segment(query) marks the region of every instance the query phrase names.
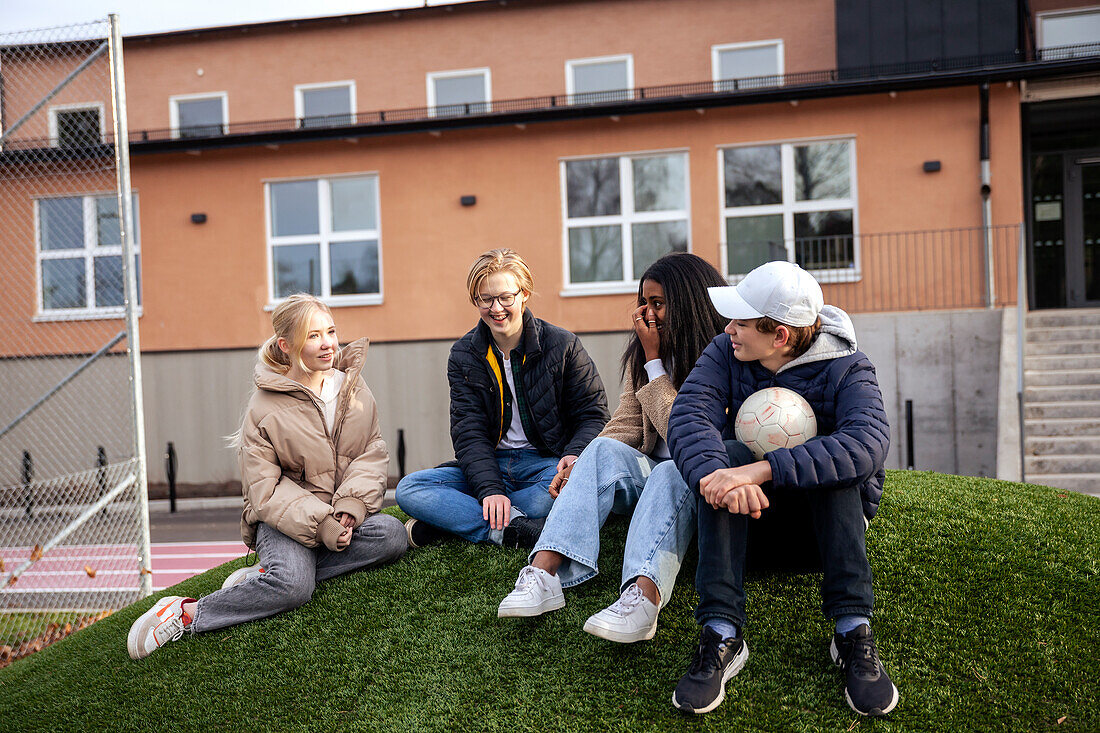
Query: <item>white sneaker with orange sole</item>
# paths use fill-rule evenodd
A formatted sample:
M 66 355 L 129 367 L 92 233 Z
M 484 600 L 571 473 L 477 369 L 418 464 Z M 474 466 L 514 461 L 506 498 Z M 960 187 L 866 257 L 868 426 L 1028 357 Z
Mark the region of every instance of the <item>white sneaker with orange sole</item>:
M 127 647 L 129 655 L 132 659 L 139 660 L 146 657 L 169 642 L 181 639 L 185 630 L 183 604 L 194 602 L 195 599 L 176 596 L 168 596 L 161 599 L 151 608 L 139 617 L 132 625 L 127 638 Z
M 256 577 L 266 572 L 264 568 L 258 565 L 254 565 L 238 569 L 232 573 L 226 578 L 221 587 L 224 589 L 237 585 L 246 581 L 253 577 Z

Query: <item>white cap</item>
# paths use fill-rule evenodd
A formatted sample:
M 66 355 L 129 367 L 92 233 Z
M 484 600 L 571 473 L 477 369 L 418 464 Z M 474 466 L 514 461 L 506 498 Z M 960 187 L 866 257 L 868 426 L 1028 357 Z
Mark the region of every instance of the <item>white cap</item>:
M 735 320 L 744 320 L 768 317 L 782 324 L 790 326 L 810 326 L 815 322 L 824 304 L 821 287 L 812 276 L 796 264 L 786 261 L 772 261 L 753 269 L 735 286 L 709 287 L 708 292 L 716 309 L 722 316 Z

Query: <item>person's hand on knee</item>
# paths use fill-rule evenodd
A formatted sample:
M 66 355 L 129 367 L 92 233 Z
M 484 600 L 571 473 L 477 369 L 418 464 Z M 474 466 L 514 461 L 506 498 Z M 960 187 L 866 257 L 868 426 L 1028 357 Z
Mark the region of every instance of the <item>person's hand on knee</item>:
M 490 525 L 491 529 L 496 530 L 502 530 L 508 525 L 510 516 L 511 504 L 510 499 L 504 495 L 492 495 L 487 497 L 482 501 L 483 511 L 483 517 Z

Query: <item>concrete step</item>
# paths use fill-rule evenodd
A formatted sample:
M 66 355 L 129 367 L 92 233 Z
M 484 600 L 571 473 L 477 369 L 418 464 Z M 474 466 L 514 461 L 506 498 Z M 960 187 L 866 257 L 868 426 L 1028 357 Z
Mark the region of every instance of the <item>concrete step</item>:
M 1028 403 L 1025 399 L 1025 408 L 1024 413 L 1025 419 L 1036 418 L 1042 419 L 1051 418 L 1090 418 L 1094 420 L 1100 420 L 1100 401 L 1054 402 L 1042 402 Z
M 1093 473 L 1100 473 L 1100 454 L 1090 455 L 1057 455 L 1025 456 L 1025 470 L 1028 475 L 1053 473 L 1060 474 Z
M 1047 356 L 1039 355 L 1024 356 L 1025 371 L 1068 370 L 1100 370 L 1100 354 L 1069 354 L 1065 355 L 1051 355 Z
M 1100 341 L 1100 324 L 1095 325 L 1055 326 L 1046 326 L 1033 328 L 1026 330 L 1026 339 L 1028 343 L 1041 342 L 1087 341 Z
M 1092 436 L 1046 436 L 1040 437 L 1028 436 L 1025 440 L 1025 453 L 1030 456 L 1073 455 L 1100 455 L 1100 434 Z
M 1080 385 L 1065 385 L 1035 386 L 1027 385 L 1024 392 L 1025 403 L 1030 402 L 1094 401 L 1100 401 L 1100 386 Z
M 1100 309 L 1090 308 L 1088 309 L 1067 309 L 1034 311 L 1027 314 L 1026 319 L 1027 329 L 1052 326 L 1100 325 Z
M 1024 475 L 1028 483 L 1042 485 L 1089 494 L 1095 496 L 1100 496 L 1100 473 L 1060 474 L 1033 474 L 1029 472 Z
M 1036 356 L 1067 355 L 1081 355 L 1100 356 L 1100 340 L 1077 340 L 1074 341 L 1028 342 L 1025 346 L 1025 357 Z
M 1079 385 L 1084 386 L 1100 386 L 1100 368 L 1095 369 L 1075 369 L 1025 370 L 1024 374 L 1026 387 Z
M 1026 418 L 1025 423 L 1025 437 L 1031 438 L 1056 437 L 1060 436 L 1071 437 L 1083 437 L 1100 436 L 1100 420 L 1092 418 Z

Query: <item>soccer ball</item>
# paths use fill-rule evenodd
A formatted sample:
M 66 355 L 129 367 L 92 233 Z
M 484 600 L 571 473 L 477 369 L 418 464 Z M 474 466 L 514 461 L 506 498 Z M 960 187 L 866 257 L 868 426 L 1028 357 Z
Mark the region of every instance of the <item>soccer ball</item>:
M 735 434 L 738 440 L 747 445 L 758 460 L 762 459 L 766 453 L 781 448 L 789 448 L 802 444 L 817 434 L 817 421 L 812 409 L 803 397 L 790 389 L 779 387 L 772 387 L 755 392 L 746 399 L 738 411 L 735 421 Z

